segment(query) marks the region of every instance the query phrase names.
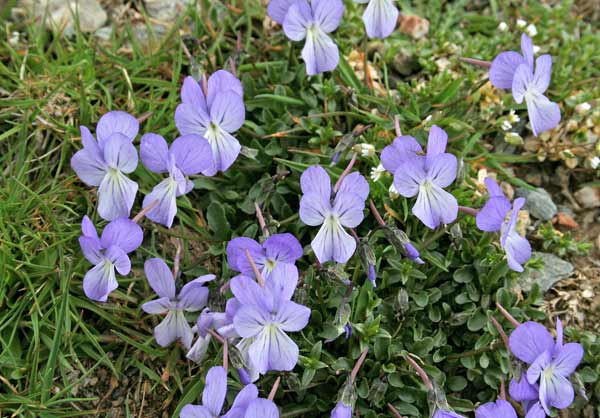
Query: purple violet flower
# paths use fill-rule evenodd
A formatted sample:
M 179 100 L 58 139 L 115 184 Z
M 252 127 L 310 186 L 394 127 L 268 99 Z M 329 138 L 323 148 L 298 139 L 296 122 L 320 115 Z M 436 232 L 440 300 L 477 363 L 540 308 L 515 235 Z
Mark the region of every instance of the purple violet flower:
M 445 152 L 448 137 L 445 131 L 434 124 L 430 129 L 426 155 L 422 156 L 423 150 L 415 138 L 410 136 L 401 136 L 395 139 L 392 144 L 384 148 L 381 157 L 383 167 L 394 175 L 394 185 L 400 195 L 409 198 L 417 196 L 417 200 L 411 212 L 428 227 L 434 229 L 441 225 L 450 223 L 457 219 L 458 211 L 458 204 L 455 197 L 443 189 L 456 180 L 458 163 L 455 156 Z
M 546 418 L 546 414 L 539 400 L 539 387 L 537 384 L 531 385 L 527 380 L 526 375 L 522 375 L 519 380 L 512 378 L 509 387 L 509 393 L 512 399 L 521 403 L 526 414 L 525 418 Z
M 84 292 L 89 299 L 100 302 L 106 302 L 109 294 L 119 286 L 116 279 L 115 268 L 120 275 L 127 275 L 131 268 L 131 263 L 127 254 L 138 248 L 143 240 L 143 232 L 140 226 L 126 218 L 119 218 L 112 221 L 104 228 L 101 238 L 99 238 L 95 227 L 88 216 L 84 216 L 82 223 L 82 234 L 79 238 L 80 247 L 86 259 L 96 266 L 87 272 L 83 280 L 83 286 Z
M 352 406 L 348 406 L 346 405 L 341 401 L 339 401 L 336 406 L 332 411 L 331 414 L 331 418 L 352 418 L 352 414 L 353 410 Z
M 500 243 L 506 254 L 509 267 L 513 270 L 521 273 L 524 269 L 522 265 L 531 257 L 531 248 L 530 244 L 526 238 L 521 236 L 516 229 L 519 212 L 526 202 L 525 198 L 519 198 L 514 201 L 512 207 L 510 201 L 505 196 L 501 189 L 493 178 L 489 177 L 484 180 L 490 198 L 476 216 L 476 224 L 480 230 L 488 232 L 501 232 L 501 238 Z M 510 217 L 506 218 L 510 212 Z
M 180 418 L 216 418 L 221 416 L 221 411 L 223 408 L 227 391 L 227 371 L 221 366 L 215 366 L 208 371 L 202 396 L 202 405 L 193 405 L 189 404 L 183 407 L 180 413 Z
M 199 84 L 190 76 L 185 78 L 181 92 L 182 103 L 178 105 L 175 114 L 175 124 L 182 135 L 196 134 L 205 138 L 211 146 L 214 163 L 214 168 L 201 171 L 205 175 L 214 175 L 218 171 L 226 171 L 235 161 L 240 153 L 241 147 L 239 141 L 230 134 L 241 128 L 245 120 L 245 107 L 243 99 L 243 88 L 241 82 L 232 74 L 224 70 L 218 70 L 207 80 L 207 96 Z
M 178 295 L 176 295 L 175 281 L 172 272 L 164 261 L 158 257 L 145 261 L 144 269 L 148 282 L 159 298 L 143 304 L 141 309 L 150 314 L 167 314 L 163 320 L 154 330 L 155 339 L 160 346 L 165 347 L 179 339 L 185 348 L 189 350 L 193 339 L 193 332 L 185 317 L 185 312 L 193 312 L 201 310 L 206 304 L 208 297 L 208 289 L 204 285 L 208 282 L 214 280 L 215 275 L 207 275 L 199 277 L 184 285 Z
M 298 0 L 289 7 L 283 23 L 283 29 L 287 37 L 294 41 L 300 41 L 306 39 L 302 53 L 302 57 L 305 62 L 307 75 L 314 75 L 333 70 L 337 67 L 339 60 L 339 52 L 338 47 L 328 34 L 336 30 L 340 24 L 344 11 L 344 6 L 342 0 L 312 0 L 309 5 L 308 0 Z
M 291 301 L 292 296 L 297 286 L 298 274 L 296 267 L 290 264 L 284 264 L 277 274 L 272 275 L 263 288 L 258 285 L 254 280 L 242 275 L 236 276 L 231 282 L 231 290 L 241 305 L 234 318 L 235 331 L 243 338 L 238 347 L 240 351 L 247 353 L 251 368 L 263 375 L 270 370 L 289 371 L 294 368 L 298 360 L 299 349 L 296 344 L 285 332 L 299 332 L 307 325 L 311 312 L 309 308 Z
M 279 413 L 277 407 L 272 401 L 266 399 L 258 398 L 258 390 L 256 386 L 252 384 L 246 385 L 237 395 L 230 410 L 226 414 L 221 415 L 227 392 L 227 373 L 222 366 L 211 367 L 207 374 L 205 386 L 202 396 L 202 405 L 195 405 L 189 404 L 184 406 L 180 414 L 180 418 L 279 418 Z
M 513 407 L 510 403 L 505 400 L 498 400 L 495 402 L 486 403 L 478 407 L 475 413 L 475 418 L 518 418 L 517 414 Z
M 511 334 L 509 342 L 512 353 L 520 360 L 530 365 L 526 375 L 528 383 L 533 386 L 539 385 L 539 403 L 547 415 L 551 415 L 550 407 L 561 409 L 567 408 L 574 401 L 574 390 L 569 378 L 582 360 L 584 353 L 582 346 L 577 343 L 571 343 L 563 344 L 563 333 L 562 322 L 557 320 L 556 343 L 546 328 L 540 324 L 530 321 L 520 325 Z M 539 409 L 534 405 L 530 412 L 537 414 Z
M 320 263 L 333 260 L 339 263 L 346 263 L 353 254 L 356 248 L 356 240 L 345 231 L 343 227 L 350 228 L 357 227 L 362 221 L 364 217 L 363 211 L 369 192 L 368 183 L 360 173 L 354 172 L 345 177 L 332 202 L 332 194 L 331 179 L 325 170 L 320 166 L 312 166 L 305 170 L 301 177 L 301 187 L 303 194 L 301 199 L 299 212 L 300 218 L 307 226 L 322 226 L 311 243 L 311 247 Z
M 364 22 L 368 37 L 371 38 L 387 38 L 394 30 L 396 26 L 399 12 L 394 4 L 394 0 L 353 0 L 357 3 L 369 3 L 362 17 Z
M 290 7 L 296 0 L 270 0 L 267 9 L 268 15 L 276 22 L 282 25 L 284 21 L 288 11 Z
M 407 242 L 403 244 L 405 251 L 405 253 L 406 257 L 418 264 L 425 264 L 425 263 L 420 257 L 420 253 L 412 243 L 408 242 Z
M 267 279 L 285 264 L 294 264 L 303 254 L 303 249 L 296 237 L 289 233 L 275 234 L 266 239 L 261 245 L 256 241 L 250 238 L 242 237 L 235 238 L 230 241 L 227 247 L 227 252 L 228 264 L 235 270 L 247 276 L 253 277 L 254 273 L 245 251 L 248 250 L 259 270 L 265 279 Z
M 139 186 L 125 175 L 134 171 L 138 164 L 138 157 L 136 149 L 132 143 L 139 130 L 139 123 L 134 117 L 125 112 L 119 111 L 111 111 L 101 117 L 97 125 L 96 132 L 97 141 L 86 126 L 80 126 L 83 148 L 74 154 L 71 160 L 71 166 L 78 176 L 86 185 L 98 187 L 98 213 L 102 218 L 110 221 L 121 217 L 128 218 Z
M 547 89 L 550 83 L 552 64 L 552 59 L 550 55 L 546 54 L 537 58 L 534 65 L 533 43 L 527 35 L 523 34 L 521 40 L 521 47 L 523 55 L 513 51 L 501 52 L 493 61 L 490 68 L 490 81 L 496 88 L 511 89 L 515 101 L 520 104 L 525 100 L 527 107 L 533 133 L 536 137 L 543 132 L 555 128 L 561 120 L 560 108 L 556 103 L 552 102 L 543 94 Z
M 156 173 L 168 173 L 169 177 L 160 182 L 144 199 L 143 204 L 144 208 L 156 201 L 159 203 L 146 214 L 148 218 L 169 228 L 171 227 L 177 211 L 176 198 L 189 193 L 195 186 L 188 176 L 200 173 L 214 173 L 215 169 L 211 149 L 206 139 L 198 135 L 185 135 L 175 139 L 170 148 L 162 136 L 152 133 L 148 133 L 141 138 L 140 153 L 142 162 L 147 169 Z
M 198 332 L 198 337 L 187 353 L 186 358 L 198 363 L 202 361 L 206 353 L 212 337 L 207 331 L 211 329 L 214 330 L 224 338 L 229 339 L 233 339 L 239 337 L 233 324 L 233 319 L 240 306 L 238 300 L 234 298 L 230 298 L 227 302 L 225 312 L 212 312 L 206 307 L 198 317 L 194 331 Z
M 447 410 L 443 409 L 437 409 L 434 414 L 432 418 L 465 418 L 465 417 L 452 411 Z

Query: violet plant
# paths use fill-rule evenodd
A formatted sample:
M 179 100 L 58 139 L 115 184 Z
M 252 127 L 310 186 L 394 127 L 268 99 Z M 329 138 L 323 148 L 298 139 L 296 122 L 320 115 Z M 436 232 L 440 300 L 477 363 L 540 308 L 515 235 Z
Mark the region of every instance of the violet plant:
M 301 359 L 305 372 L 302 382 L 328 366 L 319 360 L 320 352 L 304 355 L 289 334 L 304 331 L 311 317 L 311 307 L 292 300 L 298 287 L 303 246 L 293 233 L 281 233 L 270 236 L 262 219 L 263 243 L 247 237 L 233 238 L 226 247 L 228 267 L 240 273 L 220 289 L 225 296 L 229 288 L 234 296 L 226 300 L 223 313 L 209 308 L 209 287 L 216 277 L 211 274 L 200 276 L 179 288 L 179 248 L 173 270 L 159 257 L 144 262 L 145 276 L 158 298 L 141 304 L 141 309 L 148 314 L 166 316 L 154 329 L 155 341 L 164 348 L 177 341 L 187 350 L 187 358 L 202 365 L 214 339 L 223 346 L 223 366 L 210 367 L 206 376 L 201 405 L 186 404 L 179 415 L 183 418 L 279 418 L 279 410 L 273 402 L 280 377 L 267 400 L 259 397 L 255 381 L 269 372 L 292 372 Z M 83 217 L 80 245 L 86 259 L 95 265 L 83 278 L 84 293 L 92 300 L 106 302 L 110 293 L 118 287 L 115 271 L 124 276 L 132 269 L 128 254 L 140 247 L 144 234 L 137 222 L 144 215 L 170 229 L 177 211 L 177 198 L 190 192 L 195 187 L 189 176 L 200 174 L 210 176 L 229 170 L 240 154 L 241 144 L 232 134 L 241 128 L 246 118 L 243 87 L 237 76 L 222 69 L 198 82 L 190 77 L 185 78 L 174 120 L 181 135 L 169 146 L 162 136 L 150 133 L 141 137 L 140 153 L 143 164 L 152 172 L 169 174 L 143 199 L 143 213 L 133 220 L 128 219 L 139 186 L 126 176 L 137 168 L 137 153 L 133 142 L 139 131 L 139 121 L 125 112 L 109 112 L 99 120 L 95 139 L 86 127 L 81 127 L 83 148 L 72 157 L 71 165 L 83 183 L 98 187 L 98 215 L 110 221 L 100 237 L 88 216 Z M 490 197 L 481 211 L 458 206 L 457 198 L 445 190 L 458 178 L 458 158 L 447 152 L 448 134 L 435 124 L 430 130 L 426 153 L 414 137 L 401 134 L 380 153 L 382 166 L 393 175 L 393 186 L 405 198 L 417 197 L 411 213 L 432 231 L 457 221 L 459 209 L 475 215 L 477 227 L 483 232 L 501 232 L 500 245 L 505 252 L 510 269 L 519 273 L 531 255 L 531 244 L 517 232 L 517 218 L 526 201 L 519 197 L 512 204 L 492 178 L 484 180 Z M 365 202 L 371 192 L 369 184 L 359 171 L 350 173 L 356 160 L 356 153 L 334 186 L 325 169 L 318 164 L 305 169 L 300 178 L 301 195 L 297 217 L 307 226 L 321 226 L 310 244 L 319 263 L 347 263 L 358 249 L 364 275 L 376 288 L 378 259 L 369 241 L 372 231 L 360 238 L 357 231 L 364 219 Z M 511 352 L 527 369 L 525 374 L 512 376 L 508 392 L 514 401 L 521 402 L 525 418 L 552 416 L 574 403 L 575 391 L 571 380 L 585 353 L 580 343 L 564 343 L 562 323 L 557 320 L 556 341 L 544 326 L 531 321 L 518 325 L 509 338 L 500 332 Z M 339 63 L 339 50 L 329 34 L 338 28 L 345 10 L 341 0 L 270 0 L 267 11 L 291 40 L 306 40 L 302 53 L 308 76 L 334 70 Z M 552 61 L 549 55 L 539 56 L 534 65 L 532 40 L 522 35 L 522 54 L 504 51 L 491 63 L 490 80 L 498 88 L 511 88 L 516 102 L 527 104 L 534 135 L 555 127 L 560 122 L 560 108 L 543 95 L 550 82 Z M 333 418 L 352 418 L 357 401 L 355 379 L 374 339 L 377 358 L 386 354 L 378 341 L 396 337 L 379 330 L 383 315 L 372 315 L 380 301 L 371 288 L 360 288 L 360 307 L 353 311 L 348 303 L 354 292 L 354 279 L 344 278 L 344 266 L 334 266 L 346 285 L 346 295 L 328 300 L 340 302 L 347 345 L 357 341 L 363 351 L 330 413 Z M 358 3 L 368 3 L 363 18 L 369 38 L 385 38 L 393 32 L 399 14 L 393 0 L 353 0 Z M 371 209 L 376 222 L 396 251 L 418 265 L 424 264 L 421 253 L 402 230 L 385 222 L 371 200 Z M 441 389 L 434 385 L 425 371 L 407 354 L 406 358 L 422 379 L 432 403 L 432 418 L 465 418 L 451 409 Z M 517 411 L 506 399 L 503 386 L 499 400 L 478 405 L 474 418 L 517 418 Z M 222 414 L 227 396 L 229 349 L 239 357 L 231 359 L 243 386 L 227 413 Z M 408 275 L 413 265 L 394 278 L 387 277 L 386 287 L 398 282 L 414 288 L 414 278 L 429 279 L 424 273 Z M 306 272 L 313 292 L 320 293 L 320 268 Z M 421 309 L 442 293 L 418 294 Z M 428 343 L 434 338 L 424 335 L 413 317 L 412 332 Z M 395 305 L 403 316 L 404 293 L 399 291 Z M 354 334 L 351 316 L 366 316 Z M 441 313 L 429 310 L 428 319 L 442 321 Z M 431 241 L 425 240 L 418 246 L 427 253 Z M 190 327 L 191 314 L 199 312 L 194 328 Z M 381 258 L 378 262 L 398 265 L 398 261 Z M 400 217 L 393 209 L 385 208 L 395 219 Z M 392 404 L 387 405 L 395 416 L 400 416 Z M 321 308 L 315 320 L 322 325 Z M 453 277 L 468 284 L 470 278 Z M 310 334 L 307 340 L 325 336 Z

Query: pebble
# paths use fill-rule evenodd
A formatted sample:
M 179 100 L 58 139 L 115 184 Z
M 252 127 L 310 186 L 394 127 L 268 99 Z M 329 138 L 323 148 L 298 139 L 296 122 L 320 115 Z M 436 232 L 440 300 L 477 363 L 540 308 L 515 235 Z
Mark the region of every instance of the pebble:
M 574 195 L 577 201 L 585 208 L 595 208 L 600 207 L 600 188 L 588 186 L 585 186 L 576 191 Z
M 538 188 L 533 190 L 522 188 L 518 188 L 516 192 L 517 197 L 525 197 L 527 200 L 525 207 L 530 213 L 534 217 L 541 220 L 546 221 L 550 220 L 556 216 L 557 212 L 557 207 L 549 193 L 544 188 Z
M 70 35 L 75 33 L 75 21 L 74 12 L 77 11 L 79 15 L 79 25 L 82 32 L 93 32 L 105 25 L 108 17 L 106 12 L 97 0 L 21 0 L 20 4 L 38 19 L 42 19 L 46 14 L 46 26 L 49 28 L 65 28 L 65 34 Z
M 569 277 L 573 273 L 574 269 L 572 264 L 550 253 L 534 252 L 531 257 L 541 259 L 545 265 L 539 270 L 535 270 L 528 267 L 518 280 L 521 289 L 527 292 L 530 291 L 534 283 L 539 284 L 541 290 L 544 294 L 548 291 L 559 281 Z
M 430 24 L 428 20 L 416 15 L 400 15 L 398 20 L 400 25 L 399 30 L 400 32 L 408 35 L 414 39 L 420 39 L 424 37 L 428 34 L 429 30 Z

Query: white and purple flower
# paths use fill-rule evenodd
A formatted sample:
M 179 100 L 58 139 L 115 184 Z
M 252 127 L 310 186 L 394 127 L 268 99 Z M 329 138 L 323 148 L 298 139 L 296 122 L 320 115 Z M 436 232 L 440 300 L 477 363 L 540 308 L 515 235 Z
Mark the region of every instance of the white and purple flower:
M 523 265 L 531 256 L 531 246 L 527 239 L 518 233 L 517 228 L 518 213 L 525 204 L 526 200 L 522 198 L 515 199 L 512 205 L 501 189 L 493 178 L 488 177 L 484 181 L 490 196 L 489 200 L 479 212 L 476 217 L 476 224 L 480 230 L 488 232 L 501 232 L 501 238 L 500 243 L 506 254 L 509 267 L 514 271 L 521 272 L 524 270 Z M 510 213 L 510 217 L 506 216 Z
M 227 247 L 227 254 L 228 264 L 235 270 L 251 278 L 254 274 L 253 269 L 246 255 L 246 251 L 248 251 L 263 277 L 266 279 L 282 266 L 286 264 L 294 265 L 297 260 L 303 255 L 303 249 L 296 237 L 289 233 L 275 234 L 268 238 L 261 244 L 251 238 L 243 237 L 238 237 L 231 240 Z
M 170 229 L 177 211 L 176 198 L 189 193 L 195 186 L 188 176 L 204 173 L 214 173 L 215 169 L 210 145 L 203 137 L 193 134 L 184 135 L 176 139 L 169 148 L 164 138 L 158 134 L 148 133 L 141 137 L 140 153 L 142 162 L 146 168 L 155 173 L 168 173 L 169 177 L 160 182 L 144 199 L 143 204 L 144 208 L 156 201 L 159 203 L 145 215 L 153 221 L 164 225 Z
M 394 0 L 354 0 L 354 2 L 363 4 L 368 3 L 362 18 L 369 38 L 387 38 L 394 30 L 396 26 L 399 14 L 398 8 L 394 5 Z
M 264 288 L 251 278 L 241 275 L 235 277 L 231 282 L 231 289 L 234 295 L 241 305 L 234 318 L 234 324 L 237 334 L 243 338 L 237 346 L 246 356 L 249 361 L 249 368 L 263 375 L 271 370 L 284 371 L 291 371 L 297 363 L 299 352 L 298 346 L 286 333 L 291 332 L 297 332 L 301 330 L 307 325 L 311 312 L 309 308 L 291 301 L 292 296 L 296 288 L 298 279 L 298 272 L 295 266 L 290 264 L 285 264 L 266 281 Z
M 312 248 L 318 260 L 322 263 L 332 260 L 338 263 L 346 263 L 352 256 L 356 249 L 356 241 L 344 228 L 356 228 L 364 218 L 365 201 L 369 193 L 369 186 L 366 180 L 360 173 L 356 172 L 350 174 L 344 178 L 339 188 L 332 199 L 331 179 L 325 170 L 320 166 L 312 166 L 305 170 L 301 177 L 301 187 L 303 195 L 300 201 L 300 218 L 307 226 L 322 226 L 311 243 Z
M 552 59 L 550 55 L 546 54 L 537 58 L 534 66 L 534 49 L 532 41 L 527 35 L 523 34 L 521 40 L 522 55 L 514 51 L 501 52 L 492 62 L 490 69 L 490 81 L 496 88 L 511 89 L 514 98 L 517 103 L 526 102 L 527 107 L 533 133 L 536 137 L 543 132 L 555 128 L 561 120 L 561 113 L 558 104 L 550 101 L 544 94 L 550 83 L 552 68 Z
M 109 294 L 118 287 L 115 270 L 122 275 L 128 275 L 131 269 L 131 263 L 127 254 L 137 249 L 143 241 L 143 232 L 140 226 L 126 218 L 119 218 L 112 221 L 104 229 L 100 238 L 95 227 L 88 217 L 84 216 L 81 227 L 83 232 L 79 239 L 80 246 L 86 259 L 95 266 L 85 274 L 83 281 L 83 287 L 85 295 L 92 300 L 100 302 L 106 302 Z
M 224 367 L 218 366 L 212 368 L 207 372 L 205 386 L 202 395 L 202 405 L 197 405 L 189 404 L 184 406 L 180 413 L 179 418 L 279 418 L 279 413 L 277 407 L 272 401 L 258 397 L 258 388 L 252 384 L 246 385 L 237 395 L 234 400 L 233 404 L 228 412 L 221 415 L 227 394 L 227 373 Z
M 142 304 L 142 310 L 150 314 L 166 314 L 165 318 L 154 330 L 155 339 L 160 346 L 166 347 L 178 339 L 186 349 L 190 349 L 193 337 L 193 332 L 185 316 L 185 312 L 195 312 L 201 310 L 207 303 L 209 290 L 204 284 L 215 279 L 215 275 L 207 275 L 199 277 L 184 285 L 178 294 L 176 293 L 175 282 L 173 274 L 165 262 L 158 257 L 145 261 L 144 269 L 148 282 L 159 298 Z
M 209 177 L 219 171 L 224 172 L 234 163 L 240 153 L 241 147 L 239 141 L 231 134 L 241 128 L 245 120 L 245 109 L 242 84 L 234 75 L 224 70 L 219 70 L 210 76 L 204 87 L 190 76 L 186 77 L 181 92 L 182 103 L 178 105 L 175 114 L 175 124 L 182 135 L 199 135 L 207 140 L 211 146 L 214 168 L 201 171 Z
M 119 218 L 128 218 L 138 189 L 138 184 L 130 179 L 125 175 L 134 171 L 138 164 L 138 158 L 137 151 L 132 142 L 137 135 L 139 128 L 139 123 L 134 117 L 123 111 L 111 111 L 101 117 L 96 128 L 97 141 L 86 126 L 80 126 L 82 143 L 84 148 L 78 151 L 71 159 L 71 166 L 81 180 L 87 185 L 98 187 L 98 212 L 102 218 L 110 221 Z
M 342 0 L 312 0 L 309 4 L 308 0 L 297 0 L 288 9 L 283 22 L 283 29 L 287 37 L 294 41 L 306 40 L 302 52 L 302 57 L 306 65 L 306 74 L 313 75 L 334 70 L 339 62 L 339 52 L 338 47 L 328 34 L 336 30 L 340 24 L 344 11 L 344 6 Z
M 556 341 L 543 325 L 530 321 L 522 324 L 511 333 L 509 341 L 511 351 L 515 357 L 529 365 L 526 375 L 518 382 L 511 382 L 510 393 L 515 395 L 515 399 L 527 402 L 527 418 L 540 418 L 546 415 L 553 416 L 552 408 L 564 409 L 571 405 L 574 399 L 574 389 L 569 379 L 583 358 L 584 352 L 583 347 L 578 343 L 563 343 L 563 329 L 561 321 L 557 319 Z M 525 378 L 529 387 L 524 383 Z
M 381 155 L 382 165 L 394 175 L 394 186 L 402 196 L 409 198 L 417 196 L 417 200 L 411 212 L 428 227 L 434 229 L 442 225 L 451 223 L 456 220 L 458 212 L 458 204 L 456 198 L 444 189 L 453 183 L 456 178 L 458 164 L 455 156 L 445 152 L 448 138 L 446 132 L 434 124 L 430 130 L 427 147 L 427 152 L 425 156 L 422 148 L 415 138 L 411 136 L 401 136 L 395 139 L 392 144 L 384 148 Z

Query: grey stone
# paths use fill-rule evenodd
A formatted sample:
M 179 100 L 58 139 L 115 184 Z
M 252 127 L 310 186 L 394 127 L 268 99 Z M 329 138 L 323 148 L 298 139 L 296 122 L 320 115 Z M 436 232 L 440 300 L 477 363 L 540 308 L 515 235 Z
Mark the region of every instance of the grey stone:
M 530 291 L 535 283 L 539 284 L 541 290 L 544 294 L 553 287 L 558 282 L 570 276 L 574 270 L 574 268 L 572 264 L 550 253 L 534 252 L 532 257 L 541 259 L 544 264 L 541 270 L 535 270 L 528 267 L 519 279 L 519 286 L 525 291 Z
M 48 28 L 57 29 L 64 29 L 64 33 L 68 35 L 74 33 L 75 29 L 75 16 L 78 16 L 80 28 L 82 32 L 93 32 L 105 25 L 108 17 L 106 12 L 97 0 L 22 0 L 20 4 L 24 7 L 38 19 L 46 18 L 45 23 Z
M 516 192 L 516 197 L 523 197 L 527 199 L 525 207 L 534 218 L 546 221 L 551 220 L 557 213 L 557 207 L 549 193 L 545 189 L 539 188 L 532 190 L 522 188 L 518 188 Z
M 166 22 L 174 21 L 180 13 L 182 11 L 186 9 L 187 5 L 191 3 L 191 0 L 144 0 L 144 3 L 146 11 L 150 17 Z
M 595 208 L 600 207 L 600 188 L 596 187 L 586 186 L 581 188 L 574 193 L 576 200 L 585 208 Z

